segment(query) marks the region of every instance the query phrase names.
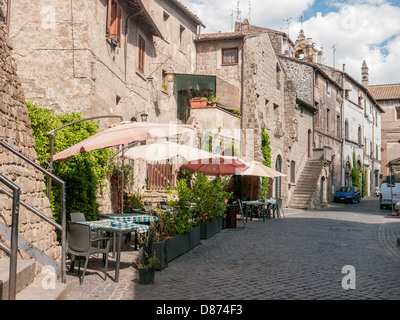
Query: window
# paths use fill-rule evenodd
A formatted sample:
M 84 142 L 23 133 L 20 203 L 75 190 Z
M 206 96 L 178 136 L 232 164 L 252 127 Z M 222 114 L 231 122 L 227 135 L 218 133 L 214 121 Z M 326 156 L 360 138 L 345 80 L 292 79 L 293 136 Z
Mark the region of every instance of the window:
M 169 38 L 170 35 L 169 30 L 169 18 L 170 16 L 166 13 L 164 11 L 163 18 L 163 36 L 165 41 L 169 42 L 170 39 Z
M 330 83 L 327 79 L 326 82 L 326 93 L 330 94 L 329 93 L 331 92 Z
M 277 83 L 276 81 L 277 89 L 280 90 L 281 88 L 281 84 L 280 79 L 281 73 L 281 69 L 278 63 L 276 65 L 276 79 Z
M 121 45 L 121 25 L 122 21 L 121 14 L 121 8 L 117 3 L 115 0 L 108 0 L 107 24 L 107 35 L 111 41 L 112 45 L 120 47 Z
M 185 28 L 182 26 L 180 26 L 180 51 L 184 51 L 185 47 L 184 40 L 184 36 Z
M 326 114 L 326 129 L 329 133 L 330 127 L 330 109 L 327 109 Z
M 361 146 L 362 140 L 362 135 L 361 126 L 359 126 L 358 129 L 358 142 L 359 146 Z
M 139 53 L 138 62 L 138 70 L 144 73 L 145 59 L 145 40 L 140 36 L 139 35 L 139 40 L 138 49 Z
M 345 139 L 348 140 L 349 138 L 349 133 L 348 120 L 345 120 Z
M 228 49 L 222 49 L 222 64 L 226 65 L 233 64 L 237 64 L 238 62 L 238 48 L 232 48 Z
M 340 117 L 341 116 L 337 115 L 337 136 L 340 137 L 341 137 L 341 128 Z
M 400 120 L 400 106 L 399 106 L 397 107 L 396 108 L 396 120 Z
M 291 161 L 291 168 L 290 173 L 291 171 L 290 177 L 290 181 L 291 183 L 295 183 L 295 161 Z

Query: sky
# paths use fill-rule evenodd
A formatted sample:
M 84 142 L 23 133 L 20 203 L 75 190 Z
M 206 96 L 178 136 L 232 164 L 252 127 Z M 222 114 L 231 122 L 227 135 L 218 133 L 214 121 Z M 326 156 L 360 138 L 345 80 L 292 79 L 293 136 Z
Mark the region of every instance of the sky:
M 294 43 L 302 27 L 307 38 L 312 38 L 316 48 L 323 51 L 323 63 L 341 70 L 344 63 L 347 73 L 361 83 L 361 67 L 364 59 L 369 67 L 369 85 L 400 83 L 400 0 L 385 1 L 381 0 L 244 0 L 181 0 L 187 7 L 199 17 L 206 26 L 201 33 L 226 32 L 232 31 L 235 21 L 249 19 L 250 24 L 282 31 L 287 33 Z

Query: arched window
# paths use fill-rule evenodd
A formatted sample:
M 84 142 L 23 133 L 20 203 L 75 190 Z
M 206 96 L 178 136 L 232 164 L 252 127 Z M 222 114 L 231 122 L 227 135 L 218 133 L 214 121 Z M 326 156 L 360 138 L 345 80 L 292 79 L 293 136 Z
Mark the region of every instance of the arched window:
M 348 121 L 346 118 L 345 123 L 345 139 L 348 140 L 349 138 L 349 132 Z
M 358 129 L 358 141 L 359 147 L 362 143 L 362 135 L 361 126 L 359 126 Z

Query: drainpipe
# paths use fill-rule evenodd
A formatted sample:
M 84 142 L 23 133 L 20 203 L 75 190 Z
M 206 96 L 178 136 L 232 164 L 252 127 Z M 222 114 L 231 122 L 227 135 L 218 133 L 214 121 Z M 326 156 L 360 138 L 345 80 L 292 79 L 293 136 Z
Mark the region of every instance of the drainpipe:
M 341 170 L 341 185 L 344 185 L 344 152 L 345 136 L 343 131 L 344 129 L 344 120 L 345 122 L 344 115 L 344 103 L 346 98 L 345 95 L 345 81 L 346 77 L 345 68 L 345 64 L 343 64 L 342 83 L 342 94 L 341 113 L 341 132 L 342 136 L 341 138 L 342 142 L 341 149 L 341 162 L 340 166 Z
M 241 115 L 240 124 L 240 129 L 242 133 L 241 135 L 243 138 L 243 119 L 244 115 L 243 110 L 244 101 L 243 103 L 244 91 L 244 49 L 246 37 L 242 39 L 244 40 L 243 41 L 241 47 L 241 72 L 240 87 L 241 85 L 240 91 L 241 89 L 240 98 L 240 111 Z M 240 140 L 240 149 L 242 153 L 243 151 L 243 142 L 241 138 Z

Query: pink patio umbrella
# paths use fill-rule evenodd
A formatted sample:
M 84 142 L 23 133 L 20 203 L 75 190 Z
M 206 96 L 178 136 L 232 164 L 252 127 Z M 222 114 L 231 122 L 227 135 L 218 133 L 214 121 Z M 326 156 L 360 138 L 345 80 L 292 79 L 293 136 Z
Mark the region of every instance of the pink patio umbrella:
M 188 132 L 194 131 L 196 127 L 192 125 L 181 125 L 171 124 L 128 122 L 120 122 L 66 149 L 58 153 L 53 156 L 53 161 L 64 161 L 73 156 L 77 155 L 82 152 L 88 152 L 97 149 L 101 149 L 120 145 L 124 145 L 136 141 L 142 141 L 148 139 L 156 139 L 162 137 L 166 137 Z
M 249 167 L 241 160 L 237 157 L 225 156 L 216 155 L 212 155 L 212 157 L 205 159 L 190 161 L 185 162 L 181 167 L 181 168 L 190 172 L 195 172 L 200 173 L 211 176 L 237 175 Z

